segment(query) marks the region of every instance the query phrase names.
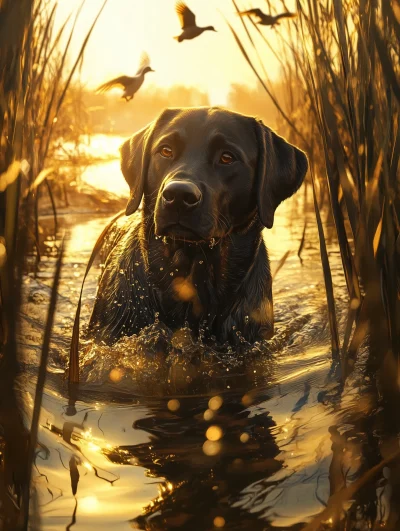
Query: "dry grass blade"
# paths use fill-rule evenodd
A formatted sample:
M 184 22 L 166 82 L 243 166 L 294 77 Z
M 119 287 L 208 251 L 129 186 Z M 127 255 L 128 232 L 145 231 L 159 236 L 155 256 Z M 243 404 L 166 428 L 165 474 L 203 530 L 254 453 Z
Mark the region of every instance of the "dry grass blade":
M 244 17 L 240 17 L 240 20 L 248 38 L 256 54 L 258 60 L 261 66 L 265 79 L 267 79 L 267 73 L 264 67 L 264 65 L 259 53 L 258 48 L 255 44 L 245 22 Z M 238 14 L 240 12 L 235 0 L 231 0 Z
M 78 9 L 67 41 L 62 55 L 61 60 L 58 66 L 58 75 L 54 81 L 51 96 L 47 108 L 46 114 L 44 120 L 44 127 L 47 127 L 49 123 L 52 110 L 53 110 L 53 104 L 55 100 L 58 86 L 61 81 L 61 77 L 68 54 L 69 49 L 78 19 L 81 11 L 86 0 L 82 0 L 82 1 Z M 60 30 L 59 34 L 60 37 L 67 22 L 66 20 L 64 25 Z M 52 55 L 48 54 L 46 60 L 47 58 L 47 62 Z M 44 68 L 47 66 L 44 64 Z
M 389 82 L 394 95 L 397 99 L 398 103 L 400 103 L 400 84 L 397 78 L 392 62 L 384 41 L 378 28 L 375 25 L 373 28 L 373 33 L 375 41 L 376 48 L 378 52 L 381 61 L 382 67 Z
M 329 322 L 331 337 L 332 357 L 334 361 L 338 362 L 340 358 L 340 349 L 339 336 L 337 324 L 333 287 L 331 272 L 322 223 L 321 217 L 316 197 L 314 181 L 313 169 L 310 170 L 313 190 L 314 205 L 319 237 L 321 259 L 325 284 L 327 298 Z
M 299 247 L 297 253 L 297 255 L 302 263 L 301 253 L 302 253 L 304 246 L 306 233 L 307 225 L 307 220 L 305 220 L 302 236 Z
M 70 84 L 72 78 L 79 64 L 83 57 L 84 52 L 94 28 L 102 12 L 108 1 L 109 0 L 104 0 L 104 1 L 97 14 L 83 42 L 77 57 L 73 66 L 70 72 L 66 82 L 62 93 L 59 99 L 56 109 L 56 117 L 63 102 L 68 88 Z
M 25 197 L 30 193 L 35 191 L 45 179 L 55 172 L 55 168 L 48 168 L 43 170 L 42 170 L 30 186 L 26 191 L 25 193 Z
M 382 210 L 382 214 L 378 223 L 378 225 L 375 232 L 373 240 L 373 250 L 374 256 L 375 258 L 377 254 L 380 241 L 382 232 L 382 228 L 384 213 L 385 206 L 383 203 Z
M 31 89 L 28 93 L 28 97 L 32 97 L 36 94 L 41 92 L 44 80 L 48 71 L 49 63 L 58 47 L 60 40 L 72 15 L 68 16 L 59 30 L 52 44 L 50 44 L 50 38 L 51 36 L 46 33 L 42 36 L 42 40 L 44 51 L 44 55 L 43 59 L 39 64 L 41 65 L 41 69 L 38 73 L 37 78 L 32 81 L 31 85 Z M 59 70 L 60 74 L 63 71 Z M 54 83 L 53 88 L 54 90 L 55 85 Z M 30 103 L 29 101 L 26 103 Z
M 366 191 L 366 195 L 367 215 L 369 216 L 371 209 L 371 207 L 377 192 L 379 184 L 379 179 L 381 172 L 384 156 L 383 148 L 381 149 L 374 169 L 372 178 L 367 182 Z
M 116 220 L 123 216 L 125 214 L 125 210 L 123 210 L 114 217 L 112 219 L 103 230 L 95 244 L 88 262 L 82 282 L 79 299 L 75 316 L 71 341 L 70 350 L 68 377 L 70 383 L 75 384 L 79 382 L 79 344 L 80 322 L 80 314 L 81 310 L 83 289 L 86 278 L 92 266 L 94 261 L 102 247 L 105 239 L 109 231 L 113 226 Z
M 224 16 L 225 21 L 233 35 L 236 42 L 239 48 L 247 62 L 259 81 L 266 92 L 273 102 L 283 118 L 296 133 L 303 141 L 305 146 L 310 147 L 306 139 L 287 115 L 282 108 L 259 74 L 253 63 L 250 58 L 245 49 L 240 39 L 235 31 Z
M 272 275 L 272 279 L 274 279 L 279 271 L 284 265 L 287 259 L 290 254 L 290 250 L 289 250 L 282 256 L 277 265 L 273 274 Z

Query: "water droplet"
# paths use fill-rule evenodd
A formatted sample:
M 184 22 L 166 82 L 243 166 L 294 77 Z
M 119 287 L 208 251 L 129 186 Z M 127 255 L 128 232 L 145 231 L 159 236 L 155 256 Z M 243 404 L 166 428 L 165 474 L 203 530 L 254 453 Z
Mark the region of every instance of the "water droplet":
M 170 272 L 170 276 L 173 276 L 175 274 L 172 272 Z
M 160 267 L 160 271 L 163 271 L 165 269 L 162 267 Z
M 204 262 L 205 261 L 201 260 L 200 259 L 199 264 L 203 264 Z
M 248 324 L 249 322 L 249 317 L 247 314 L 245 317 L 245 323 Z
M 120 269 L 119 273 L 120 271 L 120 274 L 125 274 L 125 271 L 122 269 Z

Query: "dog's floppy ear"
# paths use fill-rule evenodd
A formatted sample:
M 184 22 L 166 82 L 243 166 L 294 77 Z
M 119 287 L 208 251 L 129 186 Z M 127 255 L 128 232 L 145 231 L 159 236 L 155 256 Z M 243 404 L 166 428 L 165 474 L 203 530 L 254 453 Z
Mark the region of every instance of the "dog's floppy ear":
M 121 170 L 130 188 L 130 197 L 126 209 L 126 215 L 128 216 L 134 213 L 139 206 L 142 198 L 149 167 L 152 145 L 155 129 L 160 122 L 166 121 L 171 119 L 183 110 L 179 108 L 166 108 L 155 120 L 139 131 L 122 144 L 120 148 L 121 158 Z
M 124 142 L 120 148 L 121 158 L 121 170 L 130 188 L 130 197 L 126 209 L 126 215 L 128 216 L 134 213 L 138 208 L 142 198 L 145 180 L 147 175 L 150 157 L 151 141 L 155 123 L 152 122 Z
M 270 228 L 273 226 L 274 216 L 275 210 L 281 202 L 295 193 L 302 183 L 306 174 L 308 167 L 308 159 L 304 152 L 289 143 L 266 126 L 260 121 L 256 120 L 256 130 L 259 149 L 257 175 L 257 191 L 258 211 L 260 220 L 265 227 Z

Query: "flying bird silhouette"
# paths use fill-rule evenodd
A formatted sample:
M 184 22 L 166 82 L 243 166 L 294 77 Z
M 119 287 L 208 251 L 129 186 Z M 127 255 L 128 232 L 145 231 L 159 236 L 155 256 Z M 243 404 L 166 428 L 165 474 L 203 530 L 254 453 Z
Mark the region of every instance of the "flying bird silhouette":
M 279 20 L 283 18 L 292 18 L 296 17 L 296 13 L 286 12 L 282 13 L 274 16 L 263 13 L 261 9 L 256 8 L 245 11 L 237 13 L 241 16 L 249 15 L 249 16 L 253 15 L 258 17 L 257 23 L 261 25 L 271 26 L 272 28 L 275 24 L 279 25 Z
M 135 75 L 131 77 L 123 75 L 113 79 L 103 84 L 96 89 L 96 93 L 103 93 L 114 87 L 120 87 L 124 89 L 122 96 L 127 102 L 131 100 L 143 84 L 146 73 L 155 71 L 150 66 L 150 61 L 147 54 L 143 53 L 140 61 L 140 65 Z
M 202 27 L 196 26 L 196 18 L 195 14 L 191 11 L 185 3 L 180 1 L 176 3 L 175 8 L 179 18 L 182 30 L 182 33 L 178 36 L 174 37 L 178 42 L 182 42 L 184 40 L 190 40 L 197 37 L 207 30 L 216 31 L 213 26 Z

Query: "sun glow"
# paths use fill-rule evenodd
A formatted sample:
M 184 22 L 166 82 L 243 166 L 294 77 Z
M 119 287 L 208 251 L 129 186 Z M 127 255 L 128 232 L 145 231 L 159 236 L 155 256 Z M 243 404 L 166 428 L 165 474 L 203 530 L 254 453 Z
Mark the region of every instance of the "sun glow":
M 114 0 L 106 5 L 95 27 L 86 50 L 82 71 L 83 80 L 89 88 L 94 88 L 111 78 L 122 74 L 131 75 L 135 74 L 141 53 L 144 49 L 149 55 L 154 73 L 149 73 L 144 88 L 153 84 L 159 87 L 169 87 L 175 84 L 190 85 L 205 91 L 209 94 L 211 104 L 225 104 L 231 83 L 245 84 L 251 86 L 256 86 L 255 77 L 237 47 L 222 14 L 228 19 L 240 36 L 245 36 L 241 21 L 235 14 L 231 0 L 219 0 L 217 9 L 214 0 L 188 0 L 188 5 L 196 15 L 196 21 L 199 26 L 215 25 L 216 32 L 208 32 L 193 40 L 179 43 L 172 37 L 180 33 L 179 21 L 174 9 L 174 1 L 156 0 L 149 2 L 133 2 L 129 0 Z M 86 34 L 102 3 L 102 0 L 93 0 L 85 4 L 78 21 L 71 51 L 76 54 Z M 80 0 L 59 1 L 57 22 L 60 26 L 68 15 L 80 5 Z M 264 51 L 269 55 L 265 59 L 268 66 L 268 74 L 273 80 L 279 76 L 279 64 L 272 52 Z M 268 28 L 261 28 L 271 45 L 277 47 L 277 39 L 275 30 Z
M 79 506 L 80 510 L 88 513 L 92 513 L 98 510 L 99 506 L 99 502 L 96 496 L 88 496 L 79 500 Z

